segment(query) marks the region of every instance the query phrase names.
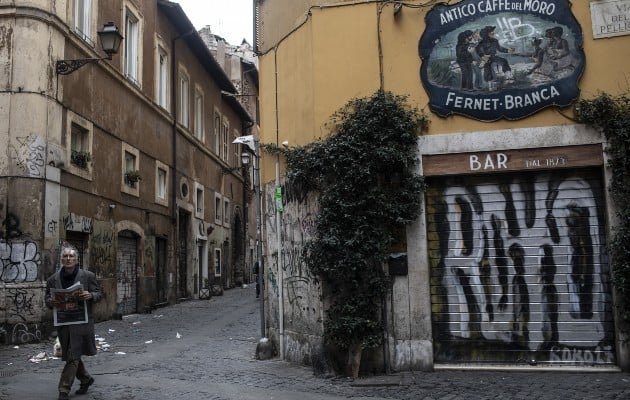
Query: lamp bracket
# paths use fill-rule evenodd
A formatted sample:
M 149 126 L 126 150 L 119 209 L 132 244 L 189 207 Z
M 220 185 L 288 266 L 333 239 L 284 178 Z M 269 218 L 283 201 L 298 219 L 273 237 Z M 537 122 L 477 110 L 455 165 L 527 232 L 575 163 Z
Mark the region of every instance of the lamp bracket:
M 241 170 L 242 166 L 237 167 L 229 168 L 221 167 L 221 170 L 222 174 L 229 174 L 239 170 Z
M 89 63 L 96 63 L 101 60 L 106 59 L 110 59 L 107 57 L 102 58 L 90 58 L 70 60 L 58 60 L 56 63 L 56 73 L 60 75 L 68 75 L 77 70 L 83 66 Z

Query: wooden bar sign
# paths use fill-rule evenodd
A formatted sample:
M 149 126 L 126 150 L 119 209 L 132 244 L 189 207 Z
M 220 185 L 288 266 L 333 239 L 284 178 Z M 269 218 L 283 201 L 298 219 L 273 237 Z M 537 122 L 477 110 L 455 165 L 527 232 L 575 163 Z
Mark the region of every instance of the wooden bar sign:
M 423 176 L 429 176 L 454 175 L 504 172 L 569 168 L 603 165 L 603 149 L 601 144 L 525 149 L 447 154 L 422 155 Z

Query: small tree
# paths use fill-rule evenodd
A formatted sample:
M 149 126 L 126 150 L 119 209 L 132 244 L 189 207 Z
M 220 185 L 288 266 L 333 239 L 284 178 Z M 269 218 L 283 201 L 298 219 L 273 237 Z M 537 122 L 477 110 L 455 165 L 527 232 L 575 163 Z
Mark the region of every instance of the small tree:
M 383 324 L 380 316 L 381 305 L 388 288 L 388 279 L 382 268 L 402 227 L 416 219 L 419 214 L 424 183 L 423 178 L 412 173 L 410 169 L 416 161 L 417 136 L 427 128 L 428 120 L 427 116 L 407 107 L 405 97 L 380 90 L 368 98 L 352 100 L 332 117 L 331 136 L 302 147 L 283 149 L 266 145 L 267 151 L 284 153 L 287 161 L 287 185 L 297 200 L 303 200 L 310 190 L 319 193 L 320 210 L 316 218 L 316 234 L 306 245 L 305 260 L 313 274 L 322 280 L 329 306 L 324 323 L 324 338 L 326 342 L 348 351 L 348 374 L 357 378 L 362 349 L 378 346 L 383 340 Z

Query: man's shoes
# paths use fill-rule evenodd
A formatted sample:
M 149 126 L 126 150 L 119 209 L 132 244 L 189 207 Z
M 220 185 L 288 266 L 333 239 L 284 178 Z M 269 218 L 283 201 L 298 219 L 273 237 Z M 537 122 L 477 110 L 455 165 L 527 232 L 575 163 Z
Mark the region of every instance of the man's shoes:
M 96 381 L 93 380 L 95 379 L 91 377 L 86 383 L 82 383 L 80 386 L 80 387 L 76 392 L 76 394 L 83 394 L 87 393 L 89 387 Z
M 59 392 L 59 395 L 58 400 L 69 400 L 69 398 L 68 393 L 63 392 Z

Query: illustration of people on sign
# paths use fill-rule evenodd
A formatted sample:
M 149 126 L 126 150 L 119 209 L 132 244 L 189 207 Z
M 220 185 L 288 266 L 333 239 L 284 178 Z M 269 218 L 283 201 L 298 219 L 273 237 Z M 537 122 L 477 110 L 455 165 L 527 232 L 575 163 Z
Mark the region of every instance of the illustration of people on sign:
M 464 90 L 473 90 L 473 64 L 475 61 L 472 54 L 469 49 L 474 33 L 470 30 L 466 30 L 459 33 L 456 46 L 456 60 L 460 68 L 461 74 L 461 88 Z
M 565 107 L 574 102 L 579 95 L 578 82 L 584 70 L 585 60 L 582 29 L 572 12 L 570 0 L 559 0 L 539 2 L 459 0 L 453 4 L 440 3 L 432 7 L 425 17 L 425 28 L 418 43 L 418 51 L 421 61 L 419 70 L 421 82 L 429 97 L 429 107 L 434 113 L 445 117 L 455 113 L 483 121 L 494 121 L 502 118 L 513 120 L 531 115 L 547 107 Z
M 526 75 L 530 75 L 536 73 L 549 78 L 559 77 L 575 69 L 576 60 L 571 52 L 568 40 L 563 38 L 563 28 L 559 26 L 546 29 L 545 34 L 545 38 L 547 38 L 547 43 L 541 48 L 542 38 L 534 38 L 532 42 L 533 51 L 530 55 L 534 63 Z
M 507 84 L 515 82 L 509 62 L 504 58 L 497 55 L 498 52 L 505 53 L 514 53 L 515 49 L 502 47 L 495 35 L 496 26 L 486 26 L 480 30 L 481 41 L 477 44 L 475 51 L 481 58 L 481 65 L 478 66 L 483 69 L 483 79 L 490 84 L 490 90 L 494 89 L 499 76 L 504 76 L 503 82 Z
M 574 58 L 571 54 L 568 41 L 563 38 L 563 28 L 559 26 L 547 30 L 546 36 L 550 39 L 546 48 L 546 55 L 550 62 L 553 71 L 557 72 L 566 69 L 574 69 Z
M 527 31 L 525 35 L 517 35 L 511 31 L 505 31 L 505 24 L 489 24 L 487 19 L 483 24 L 469 24 L 450 34 L 442 42 L 444 47 L 436 46 L 436 55 L 430 69 L 430 75 L 434 84 L 444 87 L 455 87 L 466 92 L 493 92 L 504 89 L 529 87 L 551 82 L 567 76 L 578 66 L 578 60 L 572 50 L 571 42 L 567 40 L 565 28 L 559 25 L 551 26 L 540 23 L 535 25 L 527 24 Z M 447 73 L 442 67 L 445 63 L 449 65 Z M 439 57 L 442 53 L 447 57 Z
M 473 59 L 472 68 L 473 72 L 474 84 L 474 88 L 479 90 L 484 88 L 483 71 L 482 72 L 483 65 L 481 56 L 477 53 L 476 48 L 481 39 L 479 30 L 474 31 L 470 40 L 468 51 L 472 55 Z
M 538 70 L 542 65 L 544 58 L 545 50 L 540 46 L 542 42 L 542 38 L 537 38 L 535 37 L 532 41 L 533 51 L 531 55 L 532 60 L 534 61 L 534 65 L 528 71 L 527 76 Z

